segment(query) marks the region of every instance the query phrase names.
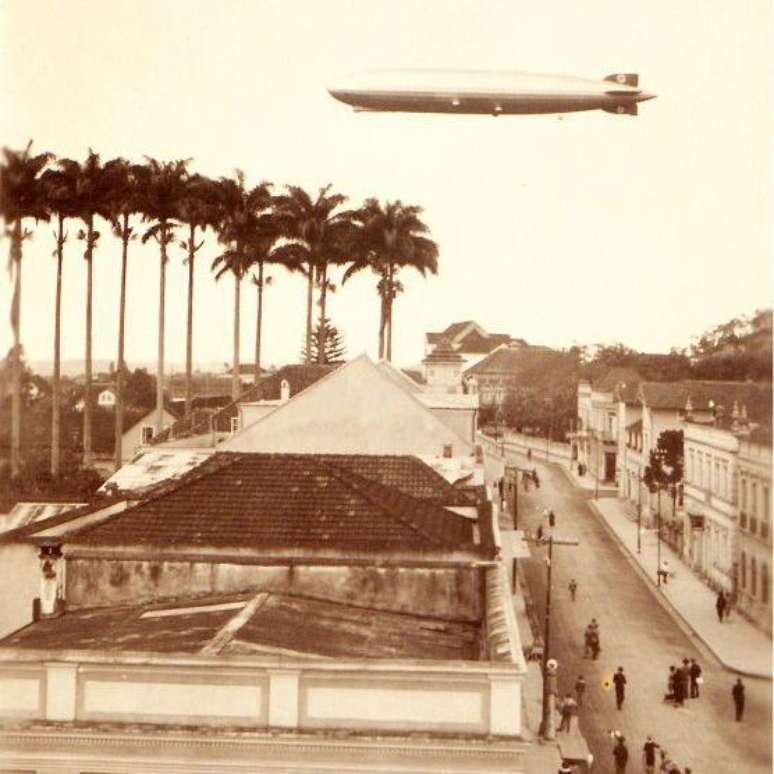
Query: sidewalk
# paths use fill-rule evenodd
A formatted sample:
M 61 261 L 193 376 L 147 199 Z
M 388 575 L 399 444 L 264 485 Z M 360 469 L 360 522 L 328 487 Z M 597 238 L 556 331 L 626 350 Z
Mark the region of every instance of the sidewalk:
M 772 679 L 772 640 L 736 613 L 723 623 L 718 622 L 715 606 L 716 593 L 705 585 L 665 542 L 661 541 L 661 557 L 668 560 L 676 575 L 658 589 L 656 582 L 657 550 L 657 536 L 655 530 L 644 530 L 641 536 L 641 553 L 637 553 L 637 524 L 628 517 L 625 506 L 619 499 L 603 495 L 600 499 L 587 502 L 626 551 L 633 564 L 653 587 L 663 605 L 698 637 L 713 654 L 727 669 L 746 676 Z M 579 487 L 578 477 L 564 467 L 564 472 L 572 483 Z

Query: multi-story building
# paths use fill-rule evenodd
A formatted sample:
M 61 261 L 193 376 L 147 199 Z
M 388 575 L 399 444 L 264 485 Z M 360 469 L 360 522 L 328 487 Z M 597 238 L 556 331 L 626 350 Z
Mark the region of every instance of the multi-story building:
M 586 380 L 581 381 L 578 386 L 578 414 L 577 429 L 572 438 L 573 445 L 577 447 L 577 460 L 585 467 L 589 474 L 597 478 L 601 482 L 613 482 L 617 480 L 619 449 L 620 445 L 619 428 L 625 428 L 619 405 L 619 397 L 623 391 L 628 395 L 642 380 L 637 372 L 630 368 L 614 367 L 609 370 L 602 379 L 592 383 Z
M 764 485 L 769 493 L 770 469 L 767 477 L 764 469 L 766 452 L 756 440 L 771 424 L 771 386 L 748 383 L 701 383 L 701 387 L 709 391 L 703 397 L 704 416 L 697 421 L 696 398 L 692 393 L 686 403 L 684 428 L 685 488 L 685 518 L 683 522 L 683 557 L 712 585 L 738 598 L 744 582 L 747 606 L 753 612 L 760 601 L 759 579 L 762 556 L 767 550 L 760 526 L 764 507 Z M 755 559 L 755 580 L 754 595 L 751 573 L 753 555 Z M 743 580 L 741 563 L 743 543 L 745 566 Z M 766 507 L 766 517 L 770 521 L 770 502 Z M 706 418 L 708 408 L 712 417 Z
M 526 342 L 521 339 L 512 340 L 509 334 L 492 334 L 483 329 L 477 322 L 468 320 L 451 324 L 443 332 L 426 332 L 425 337 L 425 356 L 431 355 L 441 343 L 453 351 L 459 353 L 463 360 L 463 369 L 468 369 L 483 359 L 496 348 L 504 344 L 514 343 L 526 346 Z
M 771 497 L 772 475 L 772 441 L 771 422 L 750 431 L 750 435 L 740 437 L 737 463 L 738 483 L 739 529 L 736 550 L 736 560 L 738 568 L 737 610 L 771 635 L 772 630 L 771 575 L 772 549 L 772 508 Z

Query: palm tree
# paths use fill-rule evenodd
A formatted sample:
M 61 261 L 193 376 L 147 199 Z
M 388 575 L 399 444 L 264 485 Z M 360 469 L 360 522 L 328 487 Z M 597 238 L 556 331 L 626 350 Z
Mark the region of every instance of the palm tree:
M 263 304 L 263 291 L 272 281 L 272 277 L 265 274 L 266 267 L 271 264 L 281 264 L 290 271 L 298 271 L 298 266 L 285 260 L 284 252 L 278 242 L 281 238 L 282 223 L 274 210 L 259 216 L 256 228 L 248 244 L 248 262 L 250 266 L 257 268 L 257 275 L 253 274 L 252 281 L 257 291 L 256 335 L 255 340 L 255 366 L 254 377 L 256 384 L 260 376 Z
M 23 219 L 31 217 L 37 220 L 48 220 L 48 214 L 40 180 L 43 171 L 52 156 L 47 153 L 31 155 L 32 140 L 22 152 L 4 148 L 4 161 L 0 169 L 0 212 L 5 223 L 9 225 L 11 242 L 9 260 L 9 270 L 14 282 L 10 319 L 13 332 L 12 363 L 12 404 L 10 470 L 13 479 L 20 475 L 21 419 L 21 360 L 20 321 L 21 295 L 21 266 L 23 251 L 23 241 L 31 237 L 33 233 L 23 228 Z
M 213 261 L 212 267 L 216 272 L 216 280 L 230 271 L 234 277 L 234 313 L 233 346 L 232 397 L 236 401 L 241 391 L 241 383 L 239 371 L 240 334 L 241 281 L 250 267 L 249 244 L 255 239 L 261 215 L 266 213 L 271 204 L 270 184 L 265 182 L 251 189 L 246 188 L 244 174 L 238 169 L 234 178 L 221 178 L 219 185 L 219 212 L 218 223 L 219 241 L 228 248 Z
M 124 357 L 125 331 L 126 287 L 129 242 L 136 239 L 135 231 L 130 222 L 131 216 L 141 211 L 139 183 L 142 173 L 140 168 L 121 158 L 117 158 L 107 163 L 105 169 L 109 184 L 108 201 L 108 210 L 114 235 L 122 242 L 119 314 L 118 351 L 116 374 L 116 387 L 114 464 L 117 471 L 122 465 L 122 446 L 124 403 L 124 377 L 126 372 Z
M 60 379 L 61 361 L 61 301 L 63 258 L 63 252 L 67 237 L 65 230 L 65 221 L 78 215 L 77 199 L 80 168 L 76 163 L 66 160 L 61 160 L 54 169 L 46 170 L 41 179 L 47 205 L 50 211 L 57 219 L 57 229 L 54 233 L 56 248 L 53 254 L 56 259 L 54 357 L 52 381 L 51 475 L 55 478 L 59 477 L 60 467 L 61 439 L 60 405 L 61 399 Z
M 420 217 L 422 210 L 419 206 L 403 205 L 400 200 L 385 203 L 384 207 L 374 198 L 367 200 L 356 216 L 361 226 L 360 238 L 356 258 L 347 269 L 343 278 L 344 283 L 357 272 L 369 268 L 379 276 L 377 287 L 381 303 L 379 333 L 379 358 L 392 359 L 392 308 L 395 297 L 404 289 L 397 275 L 401 268 L 412 267 L 425 277 L 427 273 L 438 274 L 438 249 L 436 243 L 427 237 L 429 230 Z
M 192 384 L 192 368 L 194 263 L 196 254 L 203 245 L 203 241 L 197 242 L 197 228 L 201 231 L 216 224 L 217 216 L 217 198 L 218 190 L 215 182 L 199 174 L 186 176 L 181 199 L 179 203 L 179 220 L 188 227 L 188 238 L 180 242 L 180 246 L 187 251 L 188 279 L 186 357 L 186 387 L 185 410 L 187 416 L 191 414 L 193 397 Z
M 356 228 L 354 211 L 336 211 L 348 198 L 340 194 L 329 194 L 331 184 L 319 189 L 318 197 L 314 201 L 301 187 L 287 186 L 288 194 L 275 198 L 275 206 L 282 225 L 284 235 L 289 241 L 278 249 L 278 255 L 290 265 L 303 265 L 307 280 L 306 354 L 309 360 L 311 353 L 313 288 L 316 281 L 320 291 L 320 323 L 318 327 L 318 353 L 324 352 L 327 328 L 322 322 L 326 317 L 326 306 L 327 292 L 333 288 L 328 276 L 329 267 L 333 264 L 344 264 L 348 259 L 347 252 L 353 241 L 353 234 Z
M 90 149 L 84 164 L 66 159 L 66 164 L 77 170 L 76 202 L 78 218 L 83 222 L 85 229 L 79 230 L 78 238 L 85 242 L 84 258 L 87 264 L 86 334 L 85 353 L 85 388 L 83 418 L 83 467 L 88 468 L 93 466 L 92 434 L 92 323 L 93 253 L 101 233 L 95 229 L 95 219 L 98 215 L 109 221 L 108 197 L 109 183 L 98 154 Z
M 146 163 L 143 167 L 141 183 L 143 219 L 151 224 L 142 237 L 143 244 L 152 238 L 158 243 L 160 251 L 159 318 L 158 327 L 158 344 L 156 396 L 156 417 L 155 430 L 157 435 L 163 430 L 164 412 L 164 344 L 165 322 L 165 283 L 168 245 L 174 240 L 174 230 L 180 225 L 177 221 L 180 203 L 185 189 L 186 167 L 190 160 L 178 160 L 170 162 L 160 162 L 155 159 L 146 157 Z

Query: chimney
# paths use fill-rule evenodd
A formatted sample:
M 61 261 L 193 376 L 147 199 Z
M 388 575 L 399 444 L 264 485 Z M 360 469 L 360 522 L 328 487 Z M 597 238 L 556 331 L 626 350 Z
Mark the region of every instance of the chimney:
M 443 458 L 452 458 L 453 454 L 453 448 L 452 444 L 443 444 Z

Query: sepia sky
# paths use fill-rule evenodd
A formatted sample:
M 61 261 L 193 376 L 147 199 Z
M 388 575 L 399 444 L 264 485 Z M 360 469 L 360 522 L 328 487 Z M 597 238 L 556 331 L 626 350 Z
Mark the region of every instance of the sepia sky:
M 405 274 L 406 292 L 395 303 L 394 360 L 403 365 L 421 360 L 424 330 L 441 330 L 454 320 L 476 319 L 487 329 L 554 346 L 616 340 L 646 351 L 665 351 L 718 322 L 770 303 L 772 254 L 771 115 L 771 3 L 767 0 L 654 0 L 644 2 L 540 0 L 229 0 L 218 2 L 187 0 L 4 0 L 0 7 L 0 144 L 20 149 L 33 137 L 36 150 L 82 159 L 90 146 L 107 158 L 193 158 L 192 168 L 215 178 L 242 168 L 251 182 L 295 183 L 312 191 L 330 182 L 356 205 L 369 196 L 421 205 L 440 250 L 440 276 L 426 280 Z M 614 72 L 638 72 L 643 89 L 658 94 L 633 118 L 594 112 L 548 117 L 488 117 L 357 114 L 329 97 L 324 86 L 341 76 L 372 68 L 507 69 L 599 78 Z M 21 335 L 31 361 L 53 357 L 54 246 L 51 226 L 41 224 L 24 251 Z M 200 253 L 196 270 L 195 357 L 199 363 L 222 363 L 231 359 L 232 282 L 212 279 L 209 266 L 218 248 L 211 239 Z M 305 325 L 304 279 L 277 269 L 265 297 L 264 364 L 297 361 Z M 130 253 L 127 361 L 153 361 L 156 349 L 158 257 L 153 247 L 136 244 Z M 350 356 L 376 351 L 378 307 L 375 276 L 362 275 L 331 297 L 330 316 L 343 332 Z M 119 245 L 105 232 L 95 254 L 94 358 L 116 359 Z M 72 238 L 65 249 L 63 358 L 83 358 L 85 278 L 82 244 Z M 182 250 L 174 248 L 167 276 L 167 356 L 170 363 L 184 363 L 186 276 Z M 244 285 L 242 361 L 253 361 L 255 302 L 253 287 Z M 9 279 L 3 268 L 0 278 L 0 351 L 10 347 Z

